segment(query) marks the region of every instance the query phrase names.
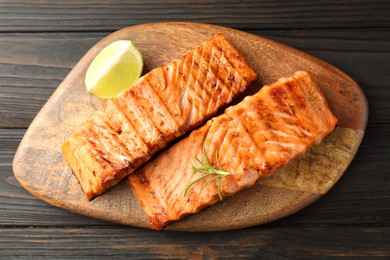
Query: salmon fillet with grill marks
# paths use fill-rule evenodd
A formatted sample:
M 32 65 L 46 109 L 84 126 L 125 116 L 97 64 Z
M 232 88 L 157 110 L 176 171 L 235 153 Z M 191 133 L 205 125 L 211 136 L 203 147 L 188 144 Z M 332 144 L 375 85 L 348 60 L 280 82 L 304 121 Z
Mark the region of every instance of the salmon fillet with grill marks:
M 216 113 L 218 109 L 232 101 L 232 99 L 245 90 L 256 79 L 256 75 L 239 52 L 234 48 L 222 34 L 217 34 L 214 38 L 206 42 L 180 59 L 174 60 L 166 66 L 156 68 L 138 80 L 133 86 L 116 97 L 106 101 L 102 109 L 94 113 L 91 118 L 77 128 L 64 143 L 62 149 L 65 158 L 80 183 L 87 198 L 91 199 L 113 186 L 148 160 L 159 150 L 166 146 L 169 142 L 202 123 Z
M 263 87 L 257 94 L 246 98 L 239 104 L 228 108 L 221 116 L 211 119 L 203 126 L 195 131 L 128 177 L 128 182 L 139 200 L 148 218 L 151 228 L 160 229 L 164 227 L 170 222 L 175 221 L 187 215 L 196 213 L 205 207 L 212 205 L 220 200 L 217 190 L 218 178 L 210 180 L 217 175 L 211 175 L 199 181 L 188 190 L 188 194 L 183 196 L 187 186 L 193 181 L 202 176 L 202 173 L 195 173 L 191 166 L 199 167 L 199 163 L 195 159 L 195 155 L 204 163 L 202 152 L 203 145 L 208 159 L 215 169 L 219 169 L 216 159 L 218 150 L 220 167 L 230 173 L 222 182 L 221 189 L 221 196 L 227 197 L 253 185 L 260 178 L 268 176 L 319 142 L 334 129 L 337 120 L 330 110 L 324 97 L 307 72 L 296 72 L 291 78 L 282 78 L 272 85 Z

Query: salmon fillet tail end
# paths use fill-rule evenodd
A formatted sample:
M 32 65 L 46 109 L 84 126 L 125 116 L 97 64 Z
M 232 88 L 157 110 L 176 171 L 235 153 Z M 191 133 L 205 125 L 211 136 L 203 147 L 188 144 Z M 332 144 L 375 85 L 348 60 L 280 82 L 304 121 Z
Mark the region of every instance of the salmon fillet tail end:
M 147 161 L 156 153 L 175 139 L 202 124 L 211 117 L 221 108 L 227 105 L 238 95 L 247 89 L 256 78 L 256 74 L 239 51 L 221 34 L 216 34 L 213 38 L 190 51 L 181 58 L 173 60 L 169 64 L 154 69 L 140 78 L 128 89 L 124 91 L 117 96 L 106 101 L 100 109 L 94 112 L 92 116 L 78 127 L 63 144 L 62 149 L 63 154 L 68 164 L 77 178 L 88 200 L 92 199 L 118 183 L 123 178 L 134 171 Z
M 227 197 L 253 185 L 259 179 L 270 175 L 287 164 L 295 158 L 302 155 L 311 147 L 317 144 L 333 130 L 337 123 L 337 119 L 332 113 L 323 94 L 307 72 L 300 71 L 287 78 L 282 78 L 269 86 L 265 86 L 253 96 L 247 96 L 239 104 L 227 108 L 222 115 L 212 118 L 202 127 L 194 131 L 187 137 L 174 145 L 129 176 L 127 180 L 138 199 L 148 218 L 151 229 L 162 229 L 169 223 L 198 212 L 204 208 L 212 205 L 220 200 L 217 186 L 221 178 L 213 173 L 198 181 L 185 193 L 189 185 L 203 176 L 207 172 L 197 159 L 205 164 L 202 148 L 213 168 L 230 173 L 221 180 L 220 193 L 223 197 Z M 193 167 L 199 168 L 201 172 L 195 172 Z

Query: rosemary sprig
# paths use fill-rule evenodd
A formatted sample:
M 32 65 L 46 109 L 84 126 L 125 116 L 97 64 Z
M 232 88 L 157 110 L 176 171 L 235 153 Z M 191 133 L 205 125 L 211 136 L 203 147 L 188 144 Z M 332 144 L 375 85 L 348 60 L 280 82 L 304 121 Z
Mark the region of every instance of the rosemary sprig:
M 223 181 L 226 176 L 230 175 L 232 174 L 224 170 L 220 164 L 219 160 L 219 156 L 218 149 L 216 151 L 216 161 L 218 168 L 219 169 L 215 169 L 210 163 L 205 151 L 205 146 L 206 138 L 205 138 L 202 146 L 203 162 L 195 156 L 195 160 L 200 164 L 200 167 L 198 167 L 192 166 L 193 171 L 196 172 L 204 174 L 200 177 L 191 182 L 186 188 L 184 194 L 184 196 L 186 196 L 190 188 L 195 184 L 201 180 L 208 177 L 208 176 L 215 175 L 215 176 L 208 180 L 203 186 L 204 187 L 209 183 L 215 179 L 219 178 L 218 182 L 217 183 L 217 189 L 220 200 L 224 200 L 223 199 L 221 192 L 221 186 Z

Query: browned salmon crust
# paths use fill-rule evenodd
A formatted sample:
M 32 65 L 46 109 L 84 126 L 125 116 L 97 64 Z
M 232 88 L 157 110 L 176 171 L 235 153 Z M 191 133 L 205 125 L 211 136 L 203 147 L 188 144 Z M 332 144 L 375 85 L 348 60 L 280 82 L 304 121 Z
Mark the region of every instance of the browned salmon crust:
M 169 142 L 202 123 L 216 113 L 218 109 L 232 101 L 234 97 L 245 90 L 256 79 L 256 75 L 239 52 L 234 48 L 222 34 L 217 34 L 214 38 L 188 53 L 180 59 L 174 60 L 166 66 L 158 67 L 141 78 L 128 90 L 123 92 L 118 96 L 105 102 L 103 109 L 95 112 L 92 117 L 76 129 L 73 133 L 64 143 L 62 149 L 64 156 L 80 183 L 88 199 L 91 199 L 113 186 L 148 160 L 159 150 L 166 146 Z
M 204 141 L 206 154 L 214 168 L 219 169 L 216 159 L 218 150 L 220 164 L 223 169 L 231 174 L 222 181 L 221 192 L 223 197 L 232 195 L 243 189 L 250 187 L 260 178 L 268 176 L 285 165 L 294 158 L 301 155 L 312 146 L 318 143 L 335 128 L 337 120 L 330 110 L 324 97 L 307 72 L 298 72 L 289 78 L 282 78 L 270 86 L 264 86 L 255 96 L 246 97 L 240 104 L 228 108 L 223 115 L 209 120 L 204 126 L 194 131 L 186 138 L 182 140 L 138 170 L 128 177 L 128 181 L 139 200 L 149 220 L 151 228 L 160 229 L 164 227 L 170 222 L 175 221 L 187 215 L 196 213 L 202 209 L 219 201 L 217 190 L 218 177 L 205 185 L 215 174 L 200 181 L 191 188 L 185 197 L 184 193 L 187 186 L 203 174 L 193 172 L 192 166 L 198 167 L 199 163 L 194 160 L 195 156 L 202 159 L 202 145 Z

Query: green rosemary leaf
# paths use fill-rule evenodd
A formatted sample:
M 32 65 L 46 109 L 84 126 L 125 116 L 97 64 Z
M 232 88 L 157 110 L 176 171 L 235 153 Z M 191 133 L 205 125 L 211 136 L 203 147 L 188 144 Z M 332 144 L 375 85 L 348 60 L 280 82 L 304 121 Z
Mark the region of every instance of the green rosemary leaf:
M 217 185 L 217 189 L 218 193 L 219 196 L 221 201 L 223 200 L 223 198 L 221 194 L 221 188 L 222 182 L 226 176 L 226 175 L 222 177 L 221 177 Z
M 208 168 L 208 165 L 203 163 L 204 162 L 199 161 L 201 160 L 199 159 L 195 156 L 195 159 L 199 164 L 205 168 Z
M 206 182 L 203 186 L 204 187 L 210 182 L 215 179 L 220 177 L 217 175 L 213 177 L 207 181 Z
M 186 196 L 186 193 L 187 195 L 189 189 L 195 184 L 202 179 L 207 177 L 211 175 L 213 173 L 210 173 L 206 174 L 198 178 L 189 184 L 186 189 L 184 193 L 184 196 Z
M 205 178 L 209 177 L 207 176 L 215 175 L 204 183 L 203 187 L 204 187 L 212 181 L 219 178 L 217 182 L 217 190 L 220 200 L 223 200 L 221 189 L 222 183 L 226 176 L 230 175 L 232 174 L 228 172 L 223 169 L 219 161 L 219 152 L 217 148 L 216 153 L 216 162 L 218 169 L 215 169 L 210 163 L 209 159 L 206 154 L 205 145 L 207 137 L 207 135 L 203 142 L 202 147 L 203 163 L 197 156 L 193 156 L 200 166 L 201 167 L 198 167 L 192 166 L 192 170 L 196 173 L 202 173 L 203 175 L 199 177 L 190 183 L 186 188 L 184 192 L 184 196 L 186 196 L 190 188 L 198 182 Z

